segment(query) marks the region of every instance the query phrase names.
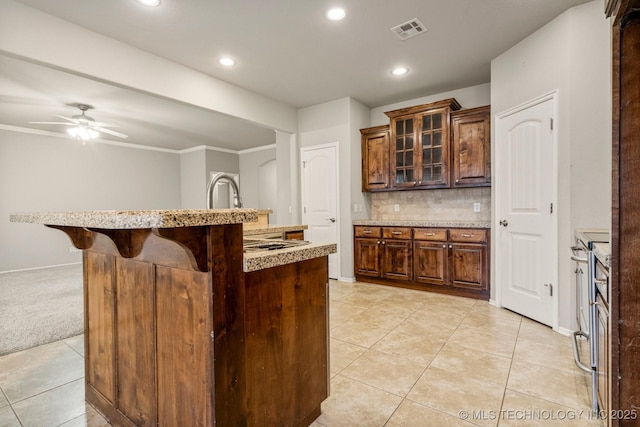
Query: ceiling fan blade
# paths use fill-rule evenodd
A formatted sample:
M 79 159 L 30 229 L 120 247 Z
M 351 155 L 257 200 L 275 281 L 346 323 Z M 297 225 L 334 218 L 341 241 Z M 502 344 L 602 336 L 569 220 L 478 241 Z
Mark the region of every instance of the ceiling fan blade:
M 128 135 L 118 132 L 103 128 L 102 127 L 92 126 L 91 129 L 93 129 L 99 132 L 107 133 L 108 134 L 122 138 L 128 138 Z
M 120 127 L 120 125 L 116 123 L 102 122 L 92 122 L 92 126 L 95 127 Z
M 56 124 L 70 126 L 75 126 L 75 124 L 74 123 L 58 122 L 30 122 L 28 123 L 35 124 Z
M 69 121 L 75 124 L 77 124 L 81 122 L 77 120 L 72 118 L 67 117 L 60 115 L 55 115 L 55 116 Z

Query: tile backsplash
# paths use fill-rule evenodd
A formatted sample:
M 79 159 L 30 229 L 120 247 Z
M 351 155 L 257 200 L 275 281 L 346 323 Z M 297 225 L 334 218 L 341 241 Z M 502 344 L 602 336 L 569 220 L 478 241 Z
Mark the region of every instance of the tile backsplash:
M 380 192 L 371 192 L 371 220 L 432 220 L 491 221 L 491 187 L 485 187 L 475 188 L 447 189 Z M 474 203 L 480 203 L 480 212 L 474 212 Z M 394 209 L 397 203 L 400 209 L 397 213 Z

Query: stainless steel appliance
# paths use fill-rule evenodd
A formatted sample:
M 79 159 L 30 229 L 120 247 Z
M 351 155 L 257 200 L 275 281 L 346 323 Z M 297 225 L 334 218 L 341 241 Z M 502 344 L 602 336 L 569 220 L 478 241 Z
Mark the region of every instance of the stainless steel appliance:
M 599 280 L 596 276 L 596 259 L 593 253 L 595 243 L 609 243 L 609 230 L 575 230 L 575 246 L 571 247 L 572 253 L 571 259 L 575 262 L 576 286 L 576 317 L 578 328 L 573 334 L 573 347 L 574 359 L 577 366 L 591 375 L 592 382 L 591 395 L 593 412 L 598 412 L 598 346 L 597 337 L 598 333 L 597 300 L 598 290 L 596 285 Z M 582 361 L 580 355 L 580 346 L 578 342 L 580 339 L 588 341 L 589 355 L 589 360 L 588 364 Z

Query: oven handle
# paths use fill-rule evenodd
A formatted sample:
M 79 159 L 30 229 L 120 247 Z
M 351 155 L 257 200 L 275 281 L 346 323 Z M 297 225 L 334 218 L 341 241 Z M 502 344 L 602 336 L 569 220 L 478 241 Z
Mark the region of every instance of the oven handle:
M 581 331 L 575 331 L 572 335 L 572 344 L 574 360 L 575 364 L 582 370 L 588 373 L 592 373 L 592 368 L 585 365 L 580 361 L 580 355 L 579 357 L 577 338 L 578 335 L 582 336 L 588 340 L 589 339 L 589 335 Z
M 579 263 L 585 263 L 585 265 L 588 261 L 588 259 L 586 258 L 578 257 L 574 255 L 572 255 L 570 259 Z

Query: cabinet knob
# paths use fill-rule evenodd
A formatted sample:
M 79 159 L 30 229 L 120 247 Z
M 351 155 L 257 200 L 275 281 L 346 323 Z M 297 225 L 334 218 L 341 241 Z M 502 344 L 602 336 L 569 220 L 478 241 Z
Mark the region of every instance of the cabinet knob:
M 446 248 L 446 244 L 443 244 L 442 247 L 445 248 Z
M 449 248 L 452 248 L 454 246 L 450 245 L 449 244 Z
M 418 184 L 422 184 L 422 183 L 421 179 L 419 182 L 418 180 Z
M 379 241 L 377 241 L 378 246 L 381 242 Z
M 459 183 L 459 179 L 458 179 L 454 182 Z
M 384 241 L 382 241 L 382 244 L 384 245 L 387 243 Z

